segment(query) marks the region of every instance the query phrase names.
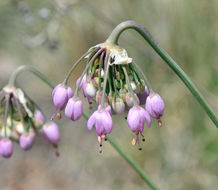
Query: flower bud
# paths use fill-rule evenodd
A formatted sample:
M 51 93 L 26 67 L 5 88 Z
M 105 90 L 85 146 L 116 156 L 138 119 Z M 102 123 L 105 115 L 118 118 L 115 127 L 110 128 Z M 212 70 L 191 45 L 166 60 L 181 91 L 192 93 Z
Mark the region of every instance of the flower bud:
M 83 109 L 82 101 L 75 97 L 71 98 L 70 98 L 66 106 L 65 111 L 65 115 L 67 118 L 72 120 L 73 121 L 79 120 L 80 119 L 82 115 Z
M 11 156 L 13 153 L 13 146 L 12 141 L 6 138 L 2 138 L 1 140 L 0 138 L 0 155 L 5 158 L 7 158 L 11 157 Z
M 121 97 L 124 102 L 126 101 L 126 90 L 124 89 L 120 89 L 119 92 L 120 97 Z
M 136 95 L 135 93 L 134 96 L 130 93 L 127 93 L 126 96 L 126 103 L 128 107 L 133 107 L 134 105 L 134 98 L 136 100 L 137 104 L 139 104 L 139 100 L 137 96 Z
M 141 105 L 145 104 L 146 100 L 149 95 L 149 92 L 147 87 L 146 85 L 143 93 L 138 93 L 137 95 L 139 99 L 140 103 L 140 105 Z
M 54 145 L 57 145 L 59 143 L 60 139 L 59 128 L 57 124 L 53 122 L 49 122 L 49 123 L 44 124 L 42 130 L 42 135 L 44 139 L 45 140 L 50 143 Z
M 16 122 L 15 125 L 15 129 L 16 133 L 20 135 L 24 133 L 25 131 L 24 124 L 23 126 L 22 122 Z
M 35 133 L 33 132 L 31 132 L 27 134 L 22 134 L 20 137 L 19 141 L 20 145 L 23 150 L 29 150 L 32 146 L 34 142 L 35 138 Z
M 84 89 L 86 93 L 88 96 L 93 97 L 96 95 L 96 89 L 93 84 L 92 81 L 87 81 L 85 84 L 85 89 Z
M 36 110 L 34 114 L 34 118 L 35 124 L 36 126 L 40 126 L 44 124 L 45 120 L 45 119 L 42 113 L 40 112 L 42 111 Z
M 86 75 L 84 75 L 81 81 L 79 88 L 79 90 L 83 87 L 86 81 Z M 79 77 L 76 82 L 76 86 L 78 86 L 79 85 L 80 77 Z
M 65 107 L 69 98 L 71 98 L 73 96 L 73 92 L 71 88 L 71 87 L 68 86 L 62 83 L 58 85 L 57 85 L 53 91 L 52 94 L 53 100 L 54 106 L 55 104 L 56 109 L 63 110 Z
M 120 98 L 114 98 L 112 102 L 112 107 L 115 112 L 115 113 L 120 114 L 122 114 L 123 113 L 125 109 L 125 105 L 122 99 Z
M 154 93 L 150 94 L 147 98 L 146 103 L 146 109 L 151 116 L 152 117 L 157 119 L 161 119 L 159 118 L 163 115 L 165 104 L 164 106 L 164 101 L 162 99 L 158 94 Z

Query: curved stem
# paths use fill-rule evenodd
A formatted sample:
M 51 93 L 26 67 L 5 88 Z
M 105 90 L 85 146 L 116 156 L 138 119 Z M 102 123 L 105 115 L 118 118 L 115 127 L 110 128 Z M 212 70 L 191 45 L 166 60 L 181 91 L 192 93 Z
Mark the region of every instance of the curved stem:
M 128 29 L 132 29 L 137 31 L 149 44 L 156 52 L 168 65 L 177 75 L 183 82 L 204 109 L 217 128 L 218 128 L 218 119 L 217 117 L 210 106 L 194 84 L 191 80 L 187 75 L 180 67 L 168 54 L 160 45 L 151 35 L 143 26 L 135 21 L 126 21 L 121 23 L 112 31 L 112 32 L 107 40 L 107 42 L 114 44 L 117 44 L 121 33 Z
M 88 51 L 82 55 L 76 62 L 69 71 L 66 76 L 63 83 L 66 84 L 67 84 L 67 82 L 71 74 L 79 63 L 81 62 L 84 57 L 85 59 L 85 55 L 86 56 L 91 52 L 89 51 Z
M 9 81 L 9 85 L 11 86 L 15 86 L 16 80 L 19 74 L 20 74 L 25 71 L 29 71 L 31 72 L 39 78 L 49 86 L 52 88 L 56 87 L 49 81 L 47 77 L 46 77 L 34 67 L 29 65 L 23 65 L 19 67 L 12 73 L 12 75 L 10 77 Z
M 127 154 L 124 151 L 110 136 L 111 135 L 106 135 L 107 138 L 110 143 L 117 152 L 129 163 L 132 167 L 141 177 L 147 184 L 152 190 L 157 190 L 159 189 L 149 178 L 146 174 L 134 160 Z M 89 119 L 90 115 L 84 111 L 83 110 L 83 114 L 84 118 Z

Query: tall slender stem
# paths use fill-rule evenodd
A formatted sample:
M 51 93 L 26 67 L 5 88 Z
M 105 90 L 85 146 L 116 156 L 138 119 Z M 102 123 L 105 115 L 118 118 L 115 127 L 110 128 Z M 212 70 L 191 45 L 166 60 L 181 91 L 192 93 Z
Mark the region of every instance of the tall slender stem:
M 69 78 L 71 74 L 79 63 L 81 62 L 84 57 L 85 59 L 85 55 L 86 56 L 90 53 L 92 52 L 90 51 L 88 51 L 82 55 L 76 62 L 69 71 L 66 76 L 63 83 L 66 84 L 67 84 Z M 91 51 L 95 51 L 95 49 L 94 49 Z
M 177 75 L 183 82 L 204 109 L 217 128 L 218 128 L 218 119 L 214 112 L 203 96 L 201 94 L 197 88 L 191 80 L 187 75 L 180 67 L 168 54 L 152 36 L 143 26 L 135 21 L 125 21 L 121 23 L 112 31 L 112 32 L 107 40 L 108 43 L 117 44 L 120 36 L 124 31 L 128 29 L 132 29 L 138 32 L 149 44 L 156 52 L 168 65 Z
M 29 71 L 31 72 L 44 82 L 49 86 L 52 88 L 54 88 L 54 85 L 49 81 L 47 77 L 46 77 L 34 67 L 29 65 L 23 65 L 19 67 L 12 73 L 12 74 L 9 80 L 9 85 L 11 86 L 15 86 L 16 80 L 19 75 L 23 72 L 25 71 Z
M 131 94 L 133 98 L 133 101 L 134 105 L 138 105 L 135 94 L 133 91 L 132 87 L 129 80 L 128 74 L 125 67 L 123 66 L 122 68 L 125 75 L 126 82 L 128 87 L 128 89 Z

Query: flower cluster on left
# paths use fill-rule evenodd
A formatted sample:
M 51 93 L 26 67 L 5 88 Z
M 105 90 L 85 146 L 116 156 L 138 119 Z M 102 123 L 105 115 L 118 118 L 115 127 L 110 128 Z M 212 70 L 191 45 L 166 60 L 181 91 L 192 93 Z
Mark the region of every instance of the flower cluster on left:
M 13 142 L 19 143 L 20 147 L 25 151 L 30 149 L 33 145 L 35 140 L 36 134 L 42 133 L 43 139 L 56 147 L 60 139 L 59 128 L 56 123 L 52 122 L 47 122 L 44 115 L 39 108 L 21 89 L 9 84 L 2 88 L 0 92 L 0 155 L 5 158 L 11 157 L 13 153 Z

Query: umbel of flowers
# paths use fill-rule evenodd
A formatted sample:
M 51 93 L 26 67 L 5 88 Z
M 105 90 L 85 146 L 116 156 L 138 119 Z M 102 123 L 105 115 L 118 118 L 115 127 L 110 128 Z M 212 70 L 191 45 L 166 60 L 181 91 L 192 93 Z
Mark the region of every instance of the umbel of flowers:
M 11 157 L 13 153 L 13 142 L 17 142 L 23 150 L 27 151 L 33 146 L 35 139 L 36 133 L 42 133 L 43 138 L 48 142 L 56 147 L 60 139 L 59 130 L 57 125 L 53 122 L 49 122 L 45 123 L 45 117 L 35 103 L 19 88 L 17 88 L 13 85 L 6 85 L 0 92 L 0 155 L 5 158 Z
M 99 146 L 102 147 L 102 140 L 106 139 L 106 135 L 111 133 L 114 125 L 112 118 L 112 114 L 122 114 L 128 111 L 127 120 L 128 126 L 135 135 L 132 141 L 133 145 L 138 144 L 139 151 L 141 149 L 140 142 L 140 138 L 144 141 L 145 139 L 143 135 L 144 125 L 151 126 L 151 117 L 157 119 L 159 128 L 162 124 L 160 119 L 164 111 L 164 103 L 161 97 L 151 89 L 151 87 L 145 75 L 140 70 L 138 66 L 134 63 L 133 59 L 129 57 L 126 50 L 107 41 L 106 42 L 95 46 L 91 48 L 75 63 L 62 84 L 60 84 L 54 89 L 52 94 L 53 100 L 56 110 L 52 118 L 57 114 L 58 118 L 61 116 L 59 112 L 65 108 L 65 116 L 73 121 L 79 120 L 81 118 L 83 110 L 83 104 L 78 95 L 78 91 L 82 90 L 84 96 L 88 101 L 89 103 L 96 102 L 99 108 L 92 114 L 87 123 L 87 127 L 91 131 L 94 126 L 98 137 Z M 76 87 L 74 95 L 72 89 L 67 84 L 68 78 L 78 63 L 83 60 L 86 60 L 86 66 L 81 75 L 76 82 Z M 100 147 L 100 152 L 102 151 Z

